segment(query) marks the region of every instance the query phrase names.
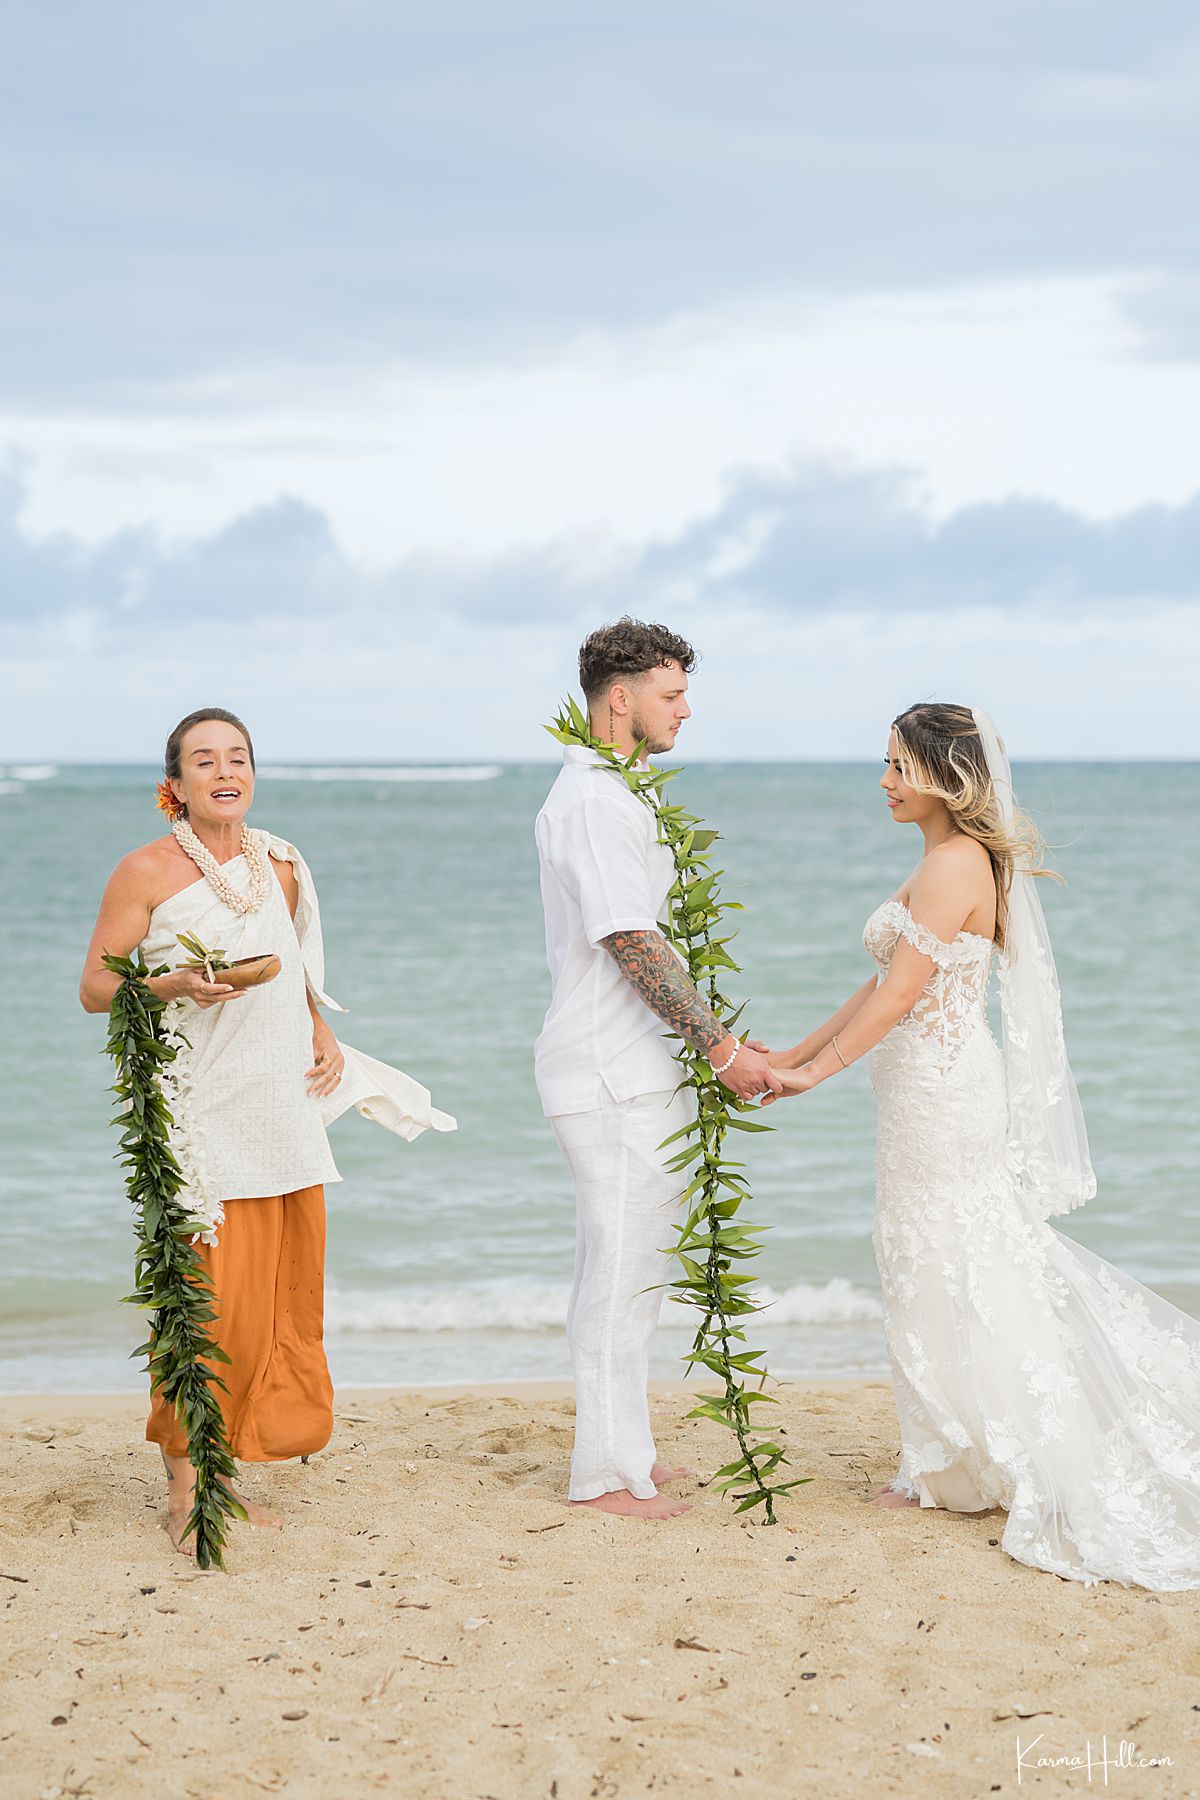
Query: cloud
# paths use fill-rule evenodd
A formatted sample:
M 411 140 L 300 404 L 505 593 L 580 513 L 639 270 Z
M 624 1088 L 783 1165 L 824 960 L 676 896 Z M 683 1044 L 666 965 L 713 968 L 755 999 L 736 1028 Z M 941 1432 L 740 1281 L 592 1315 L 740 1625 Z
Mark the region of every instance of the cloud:
M 840 298 L 802 292 L 539 345 L 523 356 L 260 368 L 252 382 L 230 375 L 181 385 L 128 412 L 10 413 L 0 432 L 25 476 L 22 523 L 33 536 L 67 535 L 97 543 L 151 526 L 166 540 L 210 538 L 245 514 L 290 497 L 319 512 L 354 563 L 379 574 L 411 560 L 490 565 L 558 543 L 593 544 L 605 562 L 671 541 L 714 513 L 737 470 L 779 477 L 800 461 L 848 472 L 911 470 L 925 508 L 939 519 L 970 506 L 1028 493 L 1083 515 L 1114 517 L 1145 505 L 1181 506 L 1195 492 L 1195 421 L 1200 412 L 1200 364 L 1150 358 L 1123 308 L 1153 282 L 1096 278 Z
M 738 482 L 719 512 L 666 548 L 648 555 L 641 572 L 646 583 L 786 610 L 829 608 L 868 612 L 947 607 L 1091 609 L 1108 604 L 1138 605 L 1147 595 L 1200 606 L 1200 495 L 1180 507 L 1150 506 L 1107 520 L 1090 520 L 1048 501 L 1023 497 L 967 507 L 933 522 L 913 500 L 914 482 L 896 473 L 838 475 L 816 469 L 786 480 L 750 476 Z
M 743 757 L 870 756 L 882 721 L 919 696 L 983 698 L 1030 755 L 1196 754 L 1189 668 L 1200 651 L 1200 500 L 1096 522 L 1043 502 L 1009 501 L 930 520 L 901 472 L 849 475 L 810 466 L 782 478 L 743 477 L 704 523 L 638 555 L 605 543 L 564 541 L 486 563 L 409 559 L 382 573 L 365 573 L 343 552 L 319 511 L 292 499 L 252 511 L 205 539 L 175 545 L 146 530 L 94 547 L 61 536 L 33 543 L 19 526 L 20 484 L 9 481 L 0 513 L 0 690 L 6 694 L 0 756 L 146 760 L 175 718 L 213 697 L 252 718 L 273 758 L 545 756 L 538 722 L 575 680 L 574 649 L 587 629 L 626 610 L 668 620 L 702 650 L 690 755 Z
M 354 754 L 540 753 L 535 721 L 568 682 L 579 628 L 629 607 L 675 619 L 707 650 L 695 741 L 715 753 L 856 754 L 874 746 L 875 716 L 925 691 L 997 693 L 1044 750 L 1116 746 L 1095 708 L 1114 695 L 1127 748 L 1185 747 L 1183 651 L 1195 644 L 1197 337 L 1200 223 L 1190 184 L 1200 137 L 1200 21 L 1168 0 L 1023 0 L 987 13 L 945 0 L 849 0 L 837 9 L 753 0 L 748 12 L 701 0 L 683 14 L 621 0 L 600 11 L 518 0 L 502 16 L 473 0 L 422 9 L 351 0 L 339 10 L 223 1 L 191 13 L 130 0 L 123 29 L 77 8 L 68 51 L 54 9 L 26 8 L 6 40 L 0 159 L 6 278 L 0 299 L 0 613 L 5 753 L 144 755 L 161 717 L 187 710 L 216 644 L 234 690 L 284 754 Z
M 1158 599 L 1200 607 L 1200 496 L 1181 507 L 1149 506 L 1112 520 L 1090 520 L 1051 503 L 1026 498 L 965 508 L 942 521 L 929 519 L 910 476 L 893 470 L 849 475 L 812 465 L 782 477 L 742 476 L 710 517 L 639 555 L 607 538 L 570 538 L 487 561 L 412 557 L 379 574 L 363 571 L 345 554 L 319 510 L 292 498 L 254 509 L 207 538 L 173 545 L 151 531 L 127 532 L 100 546 L 82 545 L 60 534 L 44 542 L 31 541 L 20 527 L 21 487 L 12 477 L 0 491 L 0 591 L 6 616 L 19 633 L 87 628 L 114 641 L 142 639 L 162 622 L 201 634 L 209 624 L 330 628 L 420 627 L 436 617 L 446 628 L 563 627 L 626 610 L 657 614 L 669 608 L 868 615 L 969 607 L 1011 613 L 1032 607 L 1067 615 Z
M 938 522 L 919 504 L 919 484 L 900 471 L 848 474 L 810 465 L 784 477 L 742 476 L 709 518 L 638 555 L 605 537 L 569 539 L 488 561 L 410 557 L 380 575 L 363 571 L 344 553 L 321 512 L 293 498 L 252 510 L 208 538 L 173 545 L 149 530 L 129 531 L 97 547 L 59 535 L 39 543 L 19 526 L 23 490 L 11 476 L 0 488 L 0 595 L 7 618 L 22 625 L 88 616 L 108 631 L 142 634 L 156 617 L 182 621 L 377 618 L 458 620 L 463 626 L 564 622 L 627 609 L 654 611 L 675 604 L 870 614 L 944 607 L 1086 609 L 1156 598 L 1200 606 L 1200 495 L 1181 507 L 1149 506 L 1110 520 L 1090 520 L 1048 501 L 1020 499 L 967 507 Z
M 81 544 L 62 532 L 40 542 L 29 538 L 18 523 L 24 493 L 12 474 L 0 480 L 0 619 L 24 636 L 65 631 L 76 644 L 102 631 L 110 640 L 142 636 L 161 621 L 202 632 L 207 621 L 328 615 L 369 601 L 372 585 L 352 568 L 335 544 L 326 521 L 312 508 L 289 498 L 252 511 L 206 539 L 171 545 L 150 529 L 127 530 L 98 545 Z
M 335 541 L 327 521 L 318 510 L 294 498 L 284 498 L 241 516 L 210 538 L 172 549 L 156 543 L 143 578 L 138 611 L 152 614 L 165 607 L 176 617 L 270 618 L 333 617 L 342 609 L 371 603 L 372 584 L 352 568 Z
M 9 398 L 122 397 L 207 369 L 255 369 L 267 355 L 298 361 L 503 349 L 599 323 L 626 325 L 753 295 L 817 285 L 836 293 L 1112 269 L 1114 263 L 1186 276 L 1200 271 L 1200 231 L 1191 183 L 1200 141 L 1200 24 L 1178 4 L 1022 0 L 1003 9 L 967 9 L 951 0 L 857 0 L 834 9 L 758 0 L 747 13 L 704 0 L 681 12 L 616 0 L 601 11 L 515 0 L 500 14 L 471 0 L 422 9 L 358 0 L 336 9 L 225 0 L 188 12 L 130 0 L 118 34 L 102 10 L 75 9 L 67 52 L 55 8 L 25 7 L 6 38 L 0 169 L 7 277 L 0 288 L 0 380 Z

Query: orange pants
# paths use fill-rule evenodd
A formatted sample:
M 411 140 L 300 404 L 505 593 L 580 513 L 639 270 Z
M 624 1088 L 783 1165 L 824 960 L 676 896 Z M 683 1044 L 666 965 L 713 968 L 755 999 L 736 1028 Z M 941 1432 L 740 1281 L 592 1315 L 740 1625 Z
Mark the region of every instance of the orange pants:
M 212 1285 L 217 1319 L 209 1329 L 231 1362 L 213 1364 L 228 1391 L 214 1387 L 234 1455 L 244 1461 L 277 1461 L 323 1449 L 331 1436 L 333 1391 L 323 1347 L 325 1216 L 324 1189 L 319 1185 L 283 1195 L 228 1201 L 216 1246 L 195 1245 Z M 172 1456 L 187 1456 L 187 1438 L 172 1405 L 154 1392 L 145 1436 Z

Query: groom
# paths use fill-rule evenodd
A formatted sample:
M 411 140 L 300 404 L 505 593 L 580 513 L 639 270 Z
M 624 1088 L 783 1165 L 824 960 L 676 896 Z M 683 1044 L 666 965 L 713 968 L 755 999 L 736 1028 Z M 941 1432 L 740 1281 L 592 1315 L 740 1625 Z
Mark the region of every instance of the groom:
M 567 1328 L 576 1388 L 576 1434 L 568 1498 L 607 1512 L 649 1518 L 677 1516 L 686 1506 L 657 1492 L 657 1484 L 681 1476 L 657 1462 L 647 1400 L 648 1347 L 660 1312 L 663 1261 L 682 1184 L 659 1146 L 694 1117 L 688 1094 L 674 1094 L 681 1075 L 666 1034 L 677 1033 L 705 1055 L 728 1089 L 744 1099 L 782 1091 L 783 1081 L 758 1048 L 741 1044 L 715 1019 L 660 929 L 676 873 L 671 851 L 658 841 L 654 815 L 591 750 L 568 745 L 563 766 L 535 823 L 553 998 L 534 1055 L 539 1096 L 577 1186 L 577 1249 Z M 644 742 L 646 754 L 669 752 L 691 710 L 686 699 L 693 647 L 665 627 L 626 618 L 592 633 L 581 647 L 578 669 L 594 736 L 628 757 Z

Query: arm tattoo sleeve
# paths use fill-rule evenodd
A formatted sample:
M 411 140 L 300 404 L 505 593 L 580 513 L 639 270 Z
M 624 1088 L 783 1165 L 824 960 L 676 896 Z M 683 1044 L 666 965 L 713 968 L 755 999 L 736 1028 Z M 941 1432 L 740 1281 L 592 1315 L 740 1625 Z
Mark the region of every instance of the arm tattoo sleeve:
M 726 1028 L 717 1021 L 660 932 L 644 930 L 619 931 L 602 940 L 605 950 L 612 956 L 623 975 L 645 1003 L 671 1030 L 679 1034 L 695 1049 L 706 1055 L 729 1034 Z

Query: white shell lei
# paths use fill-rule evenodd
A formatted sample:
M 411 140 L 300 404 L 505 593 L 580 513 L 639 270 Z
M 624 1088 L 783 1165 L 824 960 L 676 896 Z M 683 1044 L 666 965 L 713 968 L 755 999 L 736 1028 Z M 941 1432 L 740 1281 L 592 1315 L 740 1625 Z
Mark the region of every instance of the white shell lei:
M 249 894 L 243 894 L 231 885 L 225 877 L 220 864 L 199 838 L 186 819 L 179 818 L 172 825 L 171 830 L 184 853 L 194 862 L 223 903 L 237 914 L 257 913 L 265 900 L 271 878 L 266 855 L 257 839 L 243 822 L 240 847 L 249 867 L 251 877 Z

